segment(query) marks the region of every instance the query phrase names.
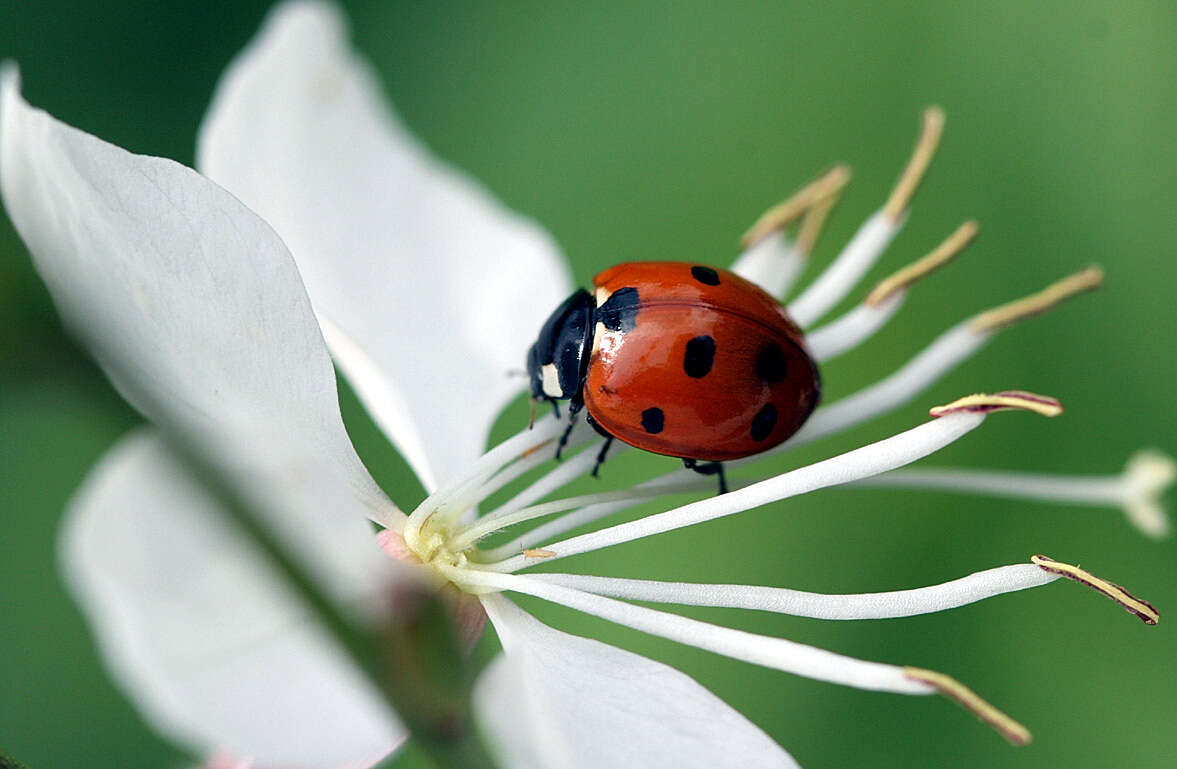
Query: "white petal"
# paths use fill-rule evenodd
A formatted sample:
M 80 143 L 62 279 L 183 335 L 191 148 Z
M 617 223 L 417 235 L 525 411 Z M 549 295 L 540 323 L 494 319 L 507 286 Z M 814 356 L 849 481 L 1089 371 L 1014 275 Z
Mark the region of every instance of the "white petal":
M 502 596 L 492 595 L 483 599 L 505 649 L 479 680 L 474 704 L 503 759 L 503 765 L 515 769 L 618 769 L 625 766 L 646 769 L 781 769 L 798 766 L 791 757 L 753 724 L 687 676 L 664 665 L 602 643 L 557 631 L 535 620 Z
M 568 273 L 551 239 L 536 226 L 506 210 L 475 182 L 439 163 L 406 131 L 384 100 L 371 69 L 349 47 L 344 21 L 334 5 L 300 2 L 281 5 L 222 80 L 200 136 L 197 167 L 248 203 L 278 230 L 297 260 L 317 312 L 329 321 L 328 345 L 372 413 L 430 491 L 482 453 L 491 420 L 523 384 L 507 373 L 524 365 L 526 352 L 544 319 L 570 291 Z
M 358 533 L 366 530 L 365 515 L 386 521 L 398 514 L 362 466 L 345 432 L 338 408 L 334 370 L 293 260 L 271 228 L 229 194 L 193 171 L 168 160 L 134 155 L 67 126 L 22 101 L 14 67 L 0 75 L 0 177 L 5 205 L 67 325 L 86 342 L 119 390 L 149 418 L 186 432 L 228 470 L 247 475 L 259 498 L 286 492 L 305 483 L 339 483 L 334 506 L 321 513 Z
M 206 495 L 190 481 L 154 435 L 141 432 L 121 442 L 92 473 L 69 511 L 60 551 L 64 576 L 89 620 L 108 666 L 147 720 L 165 734 L 201 754 L 224 751 L 264 766 L 327 767 L 378 758 L 401 742 L 404 732 L 372 687 L 310 619 L 279 578 L 221 518 Z

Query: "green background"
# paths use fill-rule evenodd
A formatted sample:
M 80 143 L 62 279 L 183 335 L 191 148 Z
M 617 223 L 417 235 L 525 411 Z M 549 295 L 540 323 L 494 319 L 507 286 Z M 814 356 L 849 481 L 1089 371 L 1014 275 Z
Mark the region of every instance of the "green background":
M 922 422 L 926 407 L 969 392 L 1017 387 L 1058 395 L 1069 408 L 1058 420 L 1003 414 L 927 463 L 1083 473 L 1113 473 L 1141 445 L 1177 450 L 1169 385 L 1177 366 L 1174 310 L 1177 20 L 1172 2 L 906 3 L 679 2 L 557 3 L 450 2 L 349 4 L 359 47 L 373 60 L 404 119 L 443 157 L 468 171 L 557 236 L 582 283 L 608 263 L 668 257 L 728 264 L 738 235 L 761 211 L 834 161 L 851 163 L 856 177 L 817 251 L 811 276 L 882 199 L 908 153 L 922 106 L 939 102 L 949 115 L 944 145 L 907 226 L 871 279 L 923 253 L 965 218 L 979 218 L 983 235 L 966 258 L 914 290 L 906 308 L 876 340 L 824 369 L 829 400 L 892 370 L 952 322 L 1093 261 L 1106 267 L 1104 290 L 1005 334 L 910 406 L 802 453 L 813 460 Z M 806 767 L 1155 767 L 1175 765 L 1177 696 L 1172 620 L 1150 629 L 1082 588 L 1059 584 L 935 616 L 867 623 L 835 623 L 716 610 L 685 613 L 862 657 L 946 670 L 1031 726 L 1035 744 L 1017 750 L 944 701 L 842 689 L 716 657 L 528 601 L 545 620 L 668 661 L 694 676 L 770 733 Z M 66 337 L 11 225 L 0 214 L 0 747 L 35 769 L 78 767 L 179 767 L 186 758 L 147 729 L 107 679 L 55 571 L 54 546 L 59 512 L 91 464 L 138 419 Z M 1144 540 L 1113 511 L 923 493 L 832 490 L 567 562 L 594 573 L 703 581 L 739 581 L 831 592 L 877 591 L 926 585 L 1042 552 L 1088 566 L 1172 612 L 1177 605 L 1177 544 Z M 267 4 L 234 0 L 90 3 L 1 0 L 0 55 L 21 63 L 27 99 L 71 123 L 134 151 L 192 161 L 195 131 L 220 71 L 256 30 Z M 420 489 L 345 392 L 345 412 L 363 456 L 398 503 L 413 506 Z M 669 468 L 669 460 L 629 455 L 606 469 L 611 484 Z M 521 403 L 499 425 L 504 436 L 524 417 Z M 420 766 L 411 750 L 395 766 Z

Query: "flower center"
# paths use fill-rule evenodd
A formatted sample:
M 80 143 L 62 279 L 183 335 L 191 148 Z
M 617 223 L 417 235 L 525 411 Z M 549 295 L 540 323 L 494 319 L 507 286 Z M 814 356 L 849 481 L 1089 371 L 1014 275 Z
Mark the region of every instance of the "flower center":
M 455 544 L 456 527 L 448 517 L 439 514 L 431 516 L 419 528 L 407 526 L 404 533 L 405 543 L 408 548 L 424 565 L 429 566 L 447 581 L 449 581 L 441 567 L 465 568 L 469 561 L 467 554 L 476 548 L 472 545 L 464 548 Z

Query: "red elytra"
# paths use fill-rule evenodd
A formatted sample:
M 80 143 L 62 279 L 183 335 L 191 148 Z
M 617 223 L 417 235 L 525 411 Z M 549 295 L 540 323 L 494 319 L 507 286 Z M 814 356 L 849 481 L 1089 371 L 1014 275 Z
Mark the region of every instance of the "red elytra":
M 814 410 L 820 397 L 820 379 L 800 331 L 777 301 L 758 286 L 726 270 L 679 262 L 634 262 L 613 266 L 594 277 L 595 295 L 579 290 L 552 314 L 528 356 L 533 398 L 553 402 L 567 397 L 573 416 L 583 404 L 598 430 L 641 449 L 682 459 L 719 462 L 752 455 L 776 446 L 796 432 Z
M 713 462 L 749 456 L 778 445 L 797 431 L 817 405 L 820 389 L 817 370 L 804 345 L 802 333 L 775 299 L 754 284 L 728 271 L 677 262 L 624 263 L 603 271 L 594 278 L 598 308 L 607 304 L 608 298 L 623 288 L 636 288 L 637 300 L 631 328 L 610 329 L 597 320 L 583 393 L 584 404 L 597 424 L 606 432 L 631 445 L 659 454 Z

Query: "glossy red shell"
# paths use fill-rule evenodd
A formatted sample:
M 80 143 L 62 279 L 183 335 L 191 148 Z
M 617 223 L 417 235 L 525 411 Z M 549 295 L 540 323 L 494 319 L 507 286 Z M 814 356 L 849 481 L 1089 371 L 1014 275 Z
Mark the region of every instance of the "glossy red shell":
M 707 461 L 734 459 L 755 454 L 777 445 L 796 432 L 818 404 L 820 387 L 817 369 L 805 348 L 802 333 L 775 299 L 754 284 L 730 272 L 689 263 L 643 262 L 620 264 L 598 274 L 594 280 L 598 309 L 617 291 L 628 288 L 637 290 L 636 309 L 626 327 L 610 329 L 597 322 L 583 394 L 586 408 L 604 430 L 630 445 L 655 453 Z

